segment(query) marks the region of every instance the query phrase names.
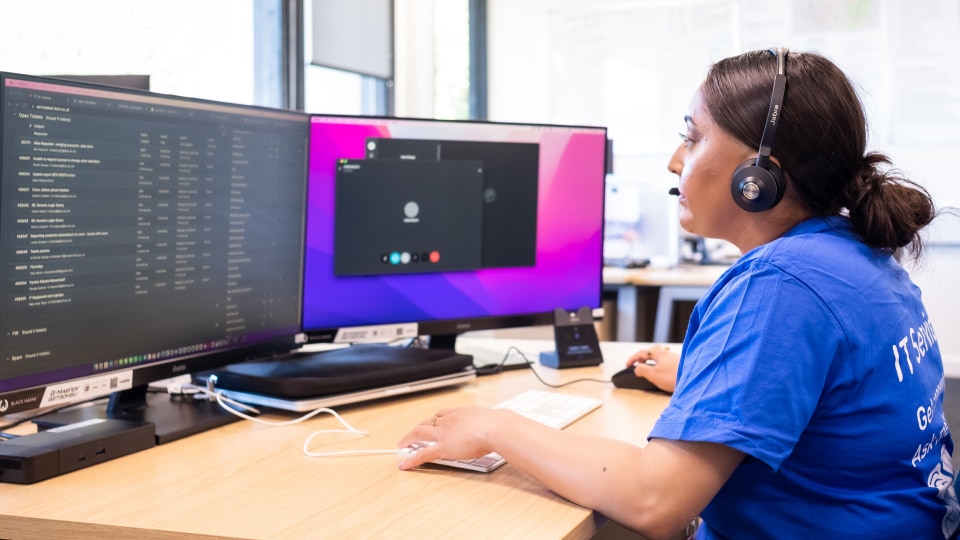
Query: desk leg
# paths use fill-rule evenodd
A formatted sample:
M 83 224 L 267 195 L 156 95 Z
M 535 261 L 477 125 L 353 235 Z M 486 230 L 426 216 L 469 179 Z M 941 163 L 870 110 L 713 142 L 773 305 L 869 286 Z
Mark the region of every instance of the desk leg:
M 616 333 L 615 337 L 617 341 L 636 341 L 636 313 L 637 297 L 634 286 L 622 285 L 617 288 L 616 313 Z
M 664 343 L 670 341 L 670 328 L 673 322 L 674 303 L 677 301 L 685 301 L 696 302 L 703 296 L 709 287 L 687 286 L 665 286 L 660 288 L 656 317 L 653 335 L 653 341 L 659 343 Z
M 617 323 L 615 340 L 619 341 L 634 342 L 650 342 L 653 335 L 653 322 L 656 312 L 658 287 L 633 286 L 625 284 L 617 287 Z

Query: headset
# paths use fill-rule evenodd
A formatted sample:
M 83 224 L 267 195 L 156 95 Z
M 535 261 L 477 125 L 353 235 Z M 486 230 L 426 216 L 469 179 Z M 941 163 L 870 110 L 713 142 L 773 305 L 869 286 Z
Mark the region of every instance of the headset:
M 731 193 L 736 203 L 742 208 L 750 212 L 759 212 L 768 210 L 781 201 L 785 191 L 785 181 L 781 169 L 769 159 L 782 110 L 786 81 L 785 65 L 788 48 L 778 48 L 769 50 L 777 59 L 777 69 L 765 126 L 762 134 L 760 146 L 757 158 L 748 160 L 736 168 L 732 178 Z

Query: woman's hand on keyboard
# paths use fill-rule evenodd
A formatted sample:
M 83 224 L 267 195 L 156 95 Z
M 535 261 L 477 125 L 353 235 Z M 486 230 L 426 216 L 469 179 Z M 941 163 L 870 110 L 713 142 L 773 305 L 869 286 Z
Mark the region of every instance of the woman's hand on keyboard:
M 434 416 L 425 420 L 416 426 L 399 441 L 398 448 L 404 448 L 426 442 L 431 444 L 424 445 L 411 454 L 398 465 L 401 470 L 409 470 L 436 459 L 458 460 L 476 458 L 494 451 L 487 442 L 488 434 L 485 426 L 493 426 L 506 420 L 506 414 L 522 419 L 519 415 L 511 411 L 478 407 L 465 407 L 440 411 Z

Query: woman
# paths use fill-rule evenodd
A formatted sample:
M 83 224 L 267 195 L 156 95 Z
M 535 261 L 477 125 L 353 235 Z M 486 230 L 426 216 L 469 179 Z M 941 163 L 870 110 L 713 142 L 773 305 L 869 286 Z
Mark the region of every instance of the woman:
M 697 516 L 704 518 L 697 538 L 950 538 L 960 523 L 960 508 L 953 489 L 952 442 L 942 411 L 943 371 L 936 337 L 915 287 L 894 256 L 895 251 L 919 256 L 923 244 L 918 234 L 936 214 L 927 191 L 888 170 L 887 157 L 866 150 L 866 124 L 861 103 L 848 79 L 833 63 L 818 54 L 754 51 L 716 62 L 692 99 L 682 139 L 667 168 L 678 176 L 682 225 L 689 233 L 731 241 L 743 254 L 698 303 L 691 318 L 676 374 L 674 395 L 642 448 L 608 439 L 546 428 L 509 411 L 472 408 L 446 410 L 415 428 L 398 443 L 402 446 L 421 440 L 437 441 L 399 465 L 406 470 L 440 457 L 460 459 L 497 451 L 511 464 L 563 496 L 654 539 L 675 534 Z M 649 353 L 666 360 L 671 352 L 659 350 Z

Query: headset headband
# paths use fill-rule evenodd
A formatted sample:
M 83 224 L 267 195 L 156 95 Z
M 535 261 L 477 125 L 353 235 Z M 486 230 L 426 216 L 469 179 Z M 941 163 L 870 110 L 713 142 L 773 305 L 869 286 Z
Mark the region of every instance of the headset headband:
M 760 167 L 767 167 L 773 145 L 782 107 L 786 82 L 785 66 L 788 49 L 784 48 L 768 49 L 777 59 L 777 73 L 775 77 L 767 118 L 762 136 L 756 165 Z

